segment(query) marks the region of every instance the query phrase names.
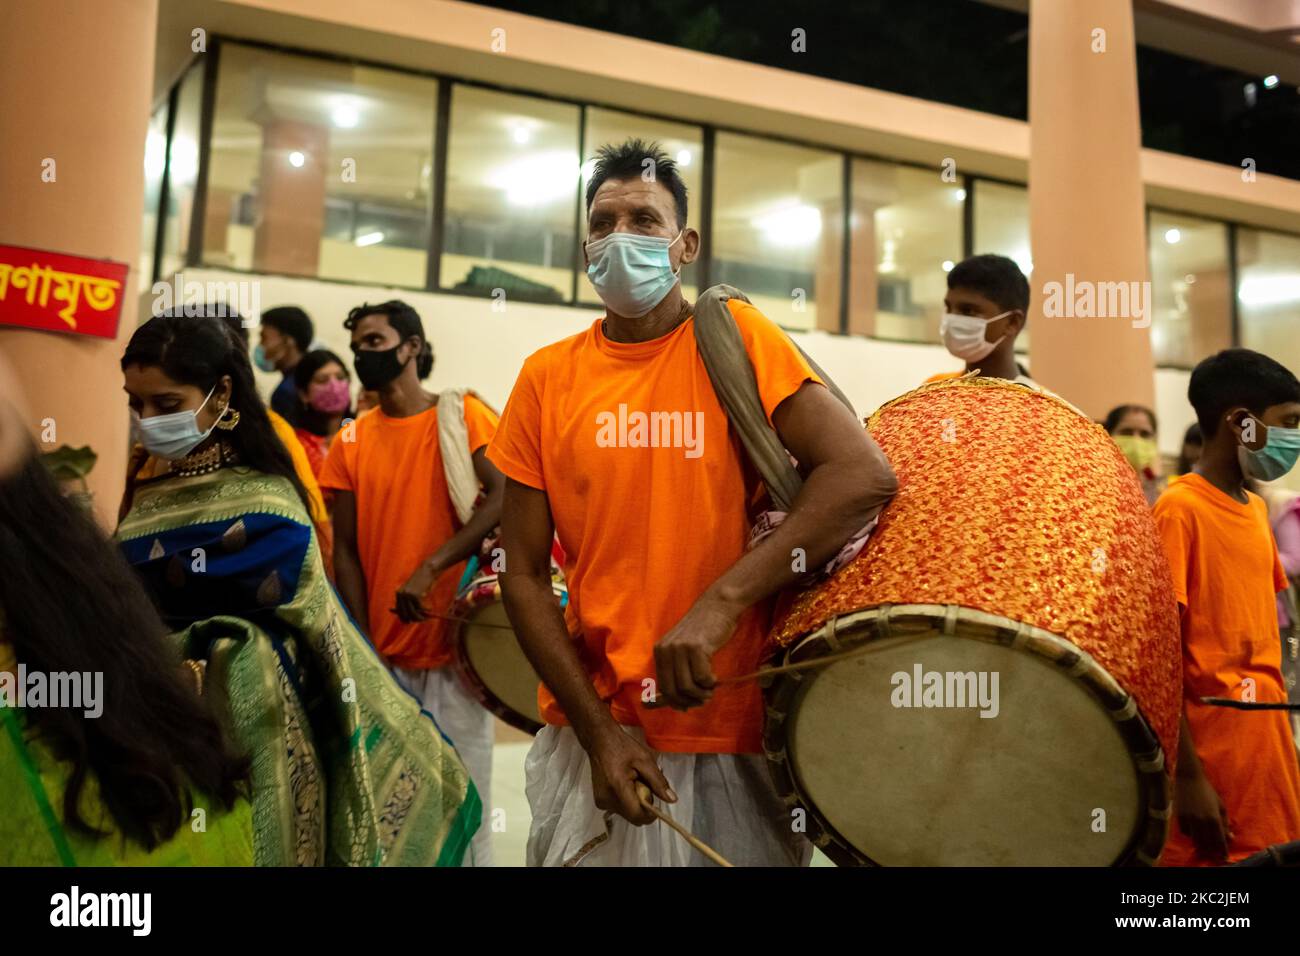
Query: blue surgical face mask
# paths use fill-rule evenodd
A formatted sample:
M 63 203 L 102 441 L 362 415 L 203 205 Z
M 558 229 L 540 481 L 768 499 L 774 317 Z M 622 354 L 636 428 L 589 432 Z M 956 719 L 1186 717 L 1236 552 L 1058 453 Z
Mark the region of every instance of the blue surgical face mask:
M 276 365 L 266 357 L 264 347 L 259 343 L 255 348 L 253 354 L 253 359 L 254 363 L 259 370 L 269 373 L 276 371 Z
M 601 239 L 589 242 L 586 247 L 589 264 L 587 272 L 595 291 L 610 310 L 617 315 L 632 318 L 642 317 L 660 303 L 678 281 L 678 273 L 671 268 L 669 249 L 681 237 L 682 231 L 673 240 L 624 232 L 615 232 Z
M 131 410 L 132 426 L 140 442 L 151 455 L 168 460 L 176 460 L 184 457 L 211 434 L 216 422 L 204 433 L 198 430 L 197 417 L 215 390 L 215 384 L 197 410 L 187 410 L 141 419 L 135 409 Z
M 1238 449 L 1239 462 L 1247 475 L 1261 481 L 1272 481 L 1288 473 L 1295 465 L 1300 454 L 1300 428 L 1286 428 L 1279 426 L 1268 426 L 1259 421 L 1260 426 L 1267 431 L 1265 445 L 1259 449 L 1251 449 L 1242 444 Z

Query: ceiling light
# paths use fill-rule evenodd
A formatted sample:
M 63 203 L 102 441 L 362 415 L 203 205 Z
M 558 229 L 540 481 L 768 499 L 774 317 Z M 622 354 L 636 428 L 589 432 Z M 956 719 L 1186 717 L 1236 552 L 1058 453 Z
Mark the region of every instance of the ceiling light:
M 820 235 L 822 223 L 820 210 L 812 206 L 793 202 L 754 218 L 751 222 L 764 233 L 764 238 L 773 245 L 788 247 L 808 245 Z

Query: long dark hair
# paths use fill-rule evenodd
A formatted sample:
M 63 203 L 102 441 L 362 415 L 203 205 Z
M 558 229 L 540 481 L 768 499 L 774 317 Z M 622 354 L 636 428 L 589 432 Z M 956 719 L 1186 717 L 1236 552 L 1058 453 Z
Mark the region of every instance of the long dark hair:
M 132 568 L 86 513 L 62 495 L 32 448 L 20 470 L 0 481 L 0 606 L 4 638 L 12 644 L 19 663 L 43 673 L 102 673 L 102 714 L 88 719 L 83 710 L 64 706 L 25 709 L 28 723 L 59 758 L 73 764 L 63 798 L 63 820 L 71 828 L 90 835 L 104 835 L 80 816 L 79 801 L 91 773 L 98 781 L 101 800 L 122 833 L 149 850 L 172 837 L 192 810 L 191 786 L 230 808 L 244 788 L 250 764 L 230 746 L 214 714 L 184 681 L 179 655 L 168 649 L 166 629 Z
M 237 451 L 240 464 L 264 473 L 284 477 L 290 482 L 305 507 L 309 508 L 308 497 L 295 471 L 288 451 L 273 429 L 265 407 L 255 388 L 252 370 L 244 344 L 225 324 L 204 316 L 187 316 L 173 312 L 164 312 L 141 325 L 131 337 L 120 363 L 123 370 L 133 365 L 159 368 L 175 382 L 196 387 L 206 394 L 226 375 L 231 376 L 232 388 L 229 405 L 240 413 L 238 425 L 232 430 L 218 433 Z
M 302 392 L 309 392 L 312 377 L 322 368 L 331 363 L 339 364 L 350 381 L 350 373 L 347 365 L 338 355 L 327 349 L 315 349 L 303 356 L 293 372 L 295 387 Z M 315 435 L 327 437 L 329 416 L 317 410 L 299 397 L 298 425 Z M 344 418 L 354 417 L 354 411 L 350 407 L 342 412 Z

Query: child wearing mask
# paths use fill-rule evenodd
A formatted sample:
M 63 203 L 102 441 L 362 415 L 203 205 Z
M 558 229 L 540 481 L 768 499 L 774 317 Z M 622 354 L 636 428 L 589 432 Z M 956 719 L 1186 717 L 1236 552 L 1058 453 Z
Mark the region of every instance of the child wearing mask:
M 1202 361 L 1191 374 L 1188 395 L 1204 436 L 1204 453 L 1191 473 L 1173 478 L 1154 508 L 1154 518 L 1168 561 L 1181 615 L 1183 647 L 1183 712 L 1174 793 L 1175 819 L 1161 865 L 1210 865 L 1239 860 L 1271 845 L 1300 839 L 1300 767 L 1285 711 L 1228 708 L 1204 703 L 1203 698 L 1227 698 L 1244 703 L 1285 702 L 1275 596 L 1288 582 L 1274 544 L 1265 503 L 1246 489 L 1247 480 L 1272 481 L 1289 472 L 1300 454 L 1300 383 L 1290 371 L 1266 356 L 1246 349 L 1229 349 Z
M 1030 297 L 1029 282 L 1015 262 L 1004 256 L 985 254 L 971 257 L 956 265 L 947 275 L 948 292 L 944 300 L 945 313 L 939 330 L 948 352 L 966 363 L 963 371 L 937 374 L 927 379 L 927 383 L 975 372 L 982 377 L 1000 378 L 1039 388 L 1015 358 L 1015 341 L 1026 323 Z

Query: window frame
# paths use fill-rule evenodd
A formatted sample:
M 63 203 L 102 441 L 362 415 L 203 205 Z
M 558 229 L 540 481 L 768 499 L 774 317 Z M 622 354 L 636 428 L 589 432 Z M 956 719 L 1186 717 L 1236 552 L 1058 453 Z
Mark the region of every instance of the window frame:
M 202 268 L 204 224 L 206 218 L 211 139 L 222 46 L 226 43 L 277 53 L 423 77 L 438 82 L 434 110 L 433 168 L 425 281 L 420 287 L 383 283 L 392 288 L 484 299 L 483 293 L 443 287 L 441 270 L 446 204 L 446 160 L 449 147 L 451 96 L 457 85 L 578 107 L 579 155 L 585 154 L 587 110 L 596 108 L 699 128 L 703 147 L 699 216 L 702 241 L 697 263 L 699 288 L 708 288 L 714 276 L 712 230 L 716 186 L 716 134 L 722 132 L 835 153 L 843 159 L 844 214 L 840 222 L 842 251 L 838 331 L 830 333 L 849 336 L 849 299 L 852 257 L 852 170 L 855 159 L 936 172 L 934 165 L 769 132 L 700 121 L 593 99 L 581 99 L 376 60 L 225 34 L 214 34 L 201 67 L 197 56 L 179 74 L 156 108 L 167 108 L 165 161 L 154 240 L 152 282 L 160 281 L 169 188 L 170 158 L 180 86 L 193 69 L 202 69 L 199 162 L 184 268 Z M 1229 325 L 1230 340 L 1235 348 L 1241 343 L 1240 286 L 1238 235 L 1241 227 L 1300 239 L 1300 232 L 1144 202 L 1144 223 L 1153 212 L 1193 216 L 1224 225 L 1227 230 L 1228 273 L 1231 286 Z M 974 204 L 979 181 L 1027 189 L 1029 184 L 993 175 L 963 173 L 962 245 L 968 256 L 974 244 Z M 583 212 L 582 178 L 576 184 L 573 278 L 564 307 L 599 311 L 602 306 L 578 300 Z M 375 281 L 315 277 L 314 281 L 353 286 L 374 286 Z M 280 273 L 226 268 L 228 272 L 274 276 Z M 555 302 L 517 294 L 518 301 Z M 1146 266 L 1150 269 L 1150 246 Z

